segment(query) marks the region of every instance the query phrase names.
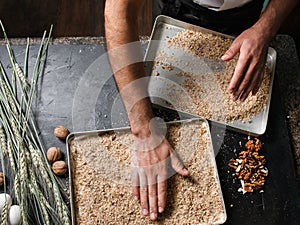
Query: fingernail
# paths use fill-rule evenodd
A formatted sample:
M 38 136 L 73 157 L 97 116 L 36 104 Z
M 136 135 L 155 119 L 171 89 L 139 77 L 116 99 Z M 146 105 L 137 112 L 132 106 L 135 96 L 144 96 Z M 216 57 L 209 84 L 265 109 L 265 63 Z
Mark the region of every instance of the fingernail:
M 184 174 L 187 175 L 189 174 L 189 171 L 188 170 L 184 168 L 183 171 Z
M 157 216 L 156 213 L 152 212 L 150 215 L 150 219 L 152 220 L 156 220 Z
M 158 209 L 159 213 L 161 213 L 165 210 L 164 209 L 163 207 L 159 207 Z
M 228 56 L 229 55 L 225 54 L 221 57 L 222 60 L 226 60 Z
M 146 216 L 147 214 L 148 216 L 148 210 L 147 209 L 143 209 L 142 212 L 142 214 Z
M 133 196 L 134 200 L 138 201 L 139 200 L 138 196 Z

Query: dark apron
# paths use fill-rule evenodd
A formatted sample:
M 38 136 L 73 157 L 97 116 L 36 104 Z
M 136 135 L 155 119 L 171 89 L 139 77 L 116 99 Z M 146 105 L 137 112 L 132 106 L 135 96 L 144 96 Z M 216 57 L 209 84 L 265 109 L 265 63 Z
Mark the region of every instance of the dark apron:
M 195 3 L 191 0 L 167 0 L 162 11 L 162 14 L 193 24 L 223 33 L 233 35 L 237 35 L 246 29 L 252 26 L 258 19 L 261 13 L 263 6 L 264 0 L 254 0 L 240 7 L 221 11 L 216 11 L 208 9 L 199 5 Z

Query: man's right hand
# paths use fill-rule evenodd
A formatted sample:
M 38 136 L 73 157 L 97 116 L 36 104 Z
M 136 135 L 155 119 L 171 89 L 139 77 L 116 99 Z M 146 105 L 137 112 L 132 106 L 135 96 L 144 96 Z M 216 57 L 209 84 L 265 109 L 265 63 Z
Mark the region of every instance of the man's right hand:
M 143 82 L 139 83 L 138 80 L 146 77 L 143 61 L 142 49 L 139 41 L 138 28 L 138 14 L 143 5 L 146 0 L 106 0 L 105 9 L 105 24 L 106 40 L 109 58 L 118 88 L 127 111 L 132 133 L 136 139 L 132 156 L 133 173 L 132 177 L 133 185 L 133 195 L 140 200 L 143 214 L 149 215 L 152 220 L 157 219 L 157 215 L 165 209 L 166 201 L 166 194 L 169 163 L 175 171 L 184 176 L 188 175 L 188 171 L 183 167 L 176 154 L 166 139 L 150 129 L 150 122 L 153 117 L 151 105 L 147 91 L 148 82 Z M 138 45 L 127 45 L 130 43 L 138 43 Z M 137 81 L 137 85 L 133 84 Z
M 134 199 L 140 200 L 142 214 L 146 216 L 149 215 L 151 220 L 156 220 L 158 216 L 158 213 L 162 213 L 166 207 L 167 191 L 167 179 L 173 173 L 168 169 L 170 168 L 183 176 L 188 176 L 189 172 L 184 167 L 176 154 L 176 153 L 164 136 L 156 134 L 155 129 L 150 129 L 149 133 L 145 136 L 135 136 L 135 141 L 131 156 L 132 174 L 132 191 Z

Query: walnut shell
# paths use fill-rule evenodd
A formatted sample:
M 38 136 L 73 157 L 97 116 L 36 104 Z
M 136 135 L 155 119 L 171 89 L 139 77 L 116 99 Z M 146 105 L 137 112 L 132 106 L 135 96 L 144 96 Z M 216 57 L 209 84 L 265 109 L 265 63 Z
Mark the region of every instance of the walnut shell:
M 3 186 L 4 182 L 4 178 L 5 179 L 3 174 L 4 173 L 0 172 L 0 186 Z
M 63 175 L 65 174 L 67 170 L 67 166 L 65 162 L 63 161 L 57 161 L 52 164 L 52 168 L 53 172 L 57 175 Z
M 57 126 L 54 130 L 54 134 L 56 137 L 61 139 L 64 140 L 66 139 L 69 133 L 69 130 L 68 129 L 61 125 Z
M 60 148 L 56 147 L 52 147 L 48 149 L 47 152 L 47 156 L 48 160 L 52 163 L 60 159 L 62 155 L 62 152 Z

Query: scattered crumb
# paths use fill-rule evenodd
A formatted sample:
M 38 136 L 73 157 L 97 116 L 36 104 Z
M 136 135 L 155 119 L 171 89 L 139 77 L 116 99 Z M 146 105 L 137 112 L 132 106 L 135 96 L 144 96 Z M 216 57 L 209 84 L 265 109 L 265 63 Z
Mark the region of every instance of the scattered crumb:
M 195 67 L 195 63 L 187 62 L 182 62 L 181 56 L 174 58 L 169 56 L 164 52 L 158 52 L 155 59 L 154 68 L 159 65 L 164 69 L 171 71 L 178 64 L 184 64 L 185 67 L 189 64 L 190 69 L 187 68 L 183 71 L 176 72 L 176 76 L 186 78 L 181 84 L 187 91 L 192 101 L 185 102 L 181 100 L 182 94 L 177 92 L 177 97 L 172 96 L 172 98 L 181 102 L 176 109 L 185 111 L 209 119 L 224 122 L 229 122 L 237 120 L 241 120 L 245 123 L 252 123 L 252 118 L 259 114 L 264 108 L 268 99 L 271 81 L 270 71 L 266 67 L 265 74 L 261 87 L 256 95 L 251 95 L 243 102 L 237 101 L 233 101 L 232 95 L 228 92 L 227 88 L 234 72 L 238 57 L 236 57 L 225 64 L 225 68 L 221 68 L 220 63 L 222 56 L 232 43 L 232 39 L 212 34 L 204 33 L 196 31 L 185 30 L 168 39 L 168 43 L 169 47 L 174 47 L 179 48 L 189 53 L 195 57 L 204 61 L 204 66 L 209 63 L 210 70 L 198 71 L 200 70 L 193 71 L 193 67 Z M 176 94 L 173 91 L 171 95 Z
M 150 221 L 150 219 L 141 215 L 139 203 L 132 199 L 130 181 L 117 176 L 129 177 L 130 173 L 129 169 L 130 159 L 130 147 L 133 140 L 131 134 L 127 132 L 121 132 L 115 133 L 111 132 L 100 135 L 92 136 L 80 136 L 75 138 L 72 142 L 70 148 L 70 153 L 72 161 L 73 184 L 74 188 L 77 224 L 91 225 L 99 224 L 182 224 L 182 220 L 186 224 L 218 224 L 224 220 L 225 210 L 223 206 L 223 201 L 215 166 L 213 162 L 214 158 L 208 133 L 206 123 L 200 122 L 195 122 L 182 125 L 172 125 L 168 127 L 168 139 L 171 144 L 185 163 L 190 172 L 190 178 L 184 178 L 178 175 L 172 176 L 168 181 L 168 198 L 167 207 L 164 213 L 160 215 L 158 221 Z M 124 170 L 129 173 L 120 175 Z M 117 179 L 119 182 L 112 181 Z

